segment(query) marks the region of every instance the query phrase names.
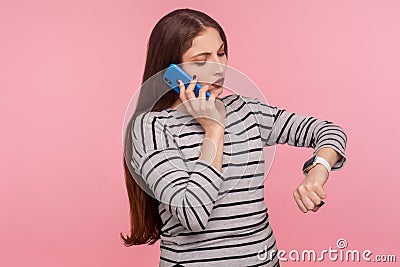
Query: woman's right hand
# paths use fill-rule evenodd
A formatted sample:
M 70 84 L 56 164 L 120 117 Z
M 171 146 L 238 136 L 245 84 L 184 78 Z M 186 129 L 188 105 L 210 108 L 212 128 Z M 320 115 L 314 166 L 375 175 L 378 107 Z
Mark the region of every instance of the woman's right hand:
M 199 97 L 197 98 L 194 93 L 194 89 L 197 82 L 196 78 L 191 81 L 186 89 L 184 84 L 178 79 L 179 84 L 180 92 L 179 96 L 182 103 L 187 112 L 191 114 L 202 126 L 206 132 L 216 131 L 217 129 L 221 130 L 225 130 L 225 124 L 226 110 L 225 106 L 223 102 L 217 99 L 215 94 L 210 92 L 210 96 L 208 100 L 206 98 L 206 92 L 210 89 L 210 85 L 204 85 L 199 91 Z

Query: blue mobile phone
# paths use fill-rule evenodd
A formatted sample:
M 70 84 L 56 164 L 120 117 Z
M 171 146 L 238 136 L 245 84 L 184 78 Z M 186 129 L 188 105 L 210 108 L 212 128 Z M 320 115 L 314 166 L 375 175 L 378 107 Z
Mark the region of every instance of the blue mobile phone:
M 180 92 L 179 85 L 176 80 L 180 80 L 184 83 L 185 87 L 185 89 L 192 79 L 192 77 L 176 64 L 171 63 L 163 75 L 162 78 L 165 83 L 173 89 L 179 94 Z M 199 95 L 199 90 L 203 87 L 197 82 L 194 89 L 194 93 L 197 98 Z M 207 100 L 210 96 L 210 92 L 208 90 L 206 93 L 206 98 Z

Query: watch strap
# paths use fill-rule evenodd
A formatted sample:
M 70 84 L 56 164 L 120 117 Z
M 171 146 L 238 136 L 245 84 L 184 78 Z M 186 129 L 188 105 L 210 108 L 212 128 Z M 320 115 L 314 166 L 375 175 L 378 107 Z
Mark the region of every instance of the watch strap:
M 315 161 L 313 162 L 318 163 L 319 163 L 323 165 L 328 171 L 328 175 L 331 171 L 331 167 L 328 161 L 321 157 L 317 156 L 315 157 Z

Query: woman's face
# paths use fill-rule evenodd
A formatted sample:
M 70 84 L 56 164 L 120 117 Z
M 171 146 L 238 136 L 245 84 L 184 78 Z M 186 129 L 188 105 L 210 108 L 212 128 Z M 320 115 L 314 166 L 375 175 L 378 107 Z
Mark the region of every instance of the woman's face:
M 192 46 L 183 54 L 181 67 L 189 74 L 192 75 L 196 74 L 197 76 L 198 83 L 203 86 L 207 84 L 211 85 L 210 92 L 213 92 L 217 97 L 223 92 L 223 80 L 225 76 L 227 57 L 224 51 L 224 44 L 220 36 L 218 31 L 211 27 L 207 27 L 206 30 L 192 40 Z

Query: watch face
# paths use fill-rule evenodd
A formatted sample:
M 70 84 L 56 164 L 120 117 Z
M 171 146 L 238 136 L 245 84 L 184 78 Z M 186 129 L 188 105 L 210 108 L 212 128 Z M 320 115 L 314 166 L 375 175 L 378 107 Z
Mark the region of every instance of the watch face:
M 309 167 L 314 163 L 316 155 L 314 155 L 314 156 L 305 162 L 303 167 L 303 171 L 306 171 L 308 167 Z

